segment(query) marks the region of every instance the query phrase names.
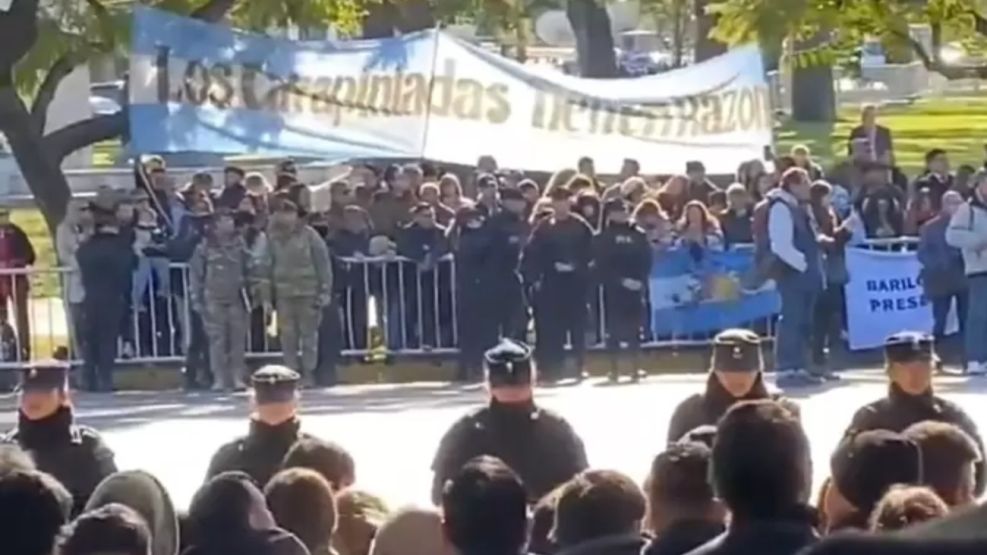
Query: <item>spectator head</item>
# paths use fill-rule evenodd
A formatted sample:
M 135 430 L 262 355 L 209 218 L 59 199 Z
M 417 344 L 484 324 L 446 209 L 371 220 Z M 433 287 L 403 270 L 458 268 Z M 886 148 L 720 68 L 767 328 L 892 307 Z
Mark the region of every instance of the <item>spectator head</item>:
M 640 173 L 640 164 L 636 159 L 626 158 L 623 161 L 620 173 L 620 178 L 625 180 L 631 177 L 636 176 Z
M 339 493 L 336 498 L 337 514 L 337 529 L 333 539 L 333 543 L 340 553 L 355 554 L 368 554 L 372 543 L 389 512 L 387 507 L 380 498 L 361 490 L 349 488 Z
M 803 168 L 807 167 L 810 162 L 811 164 L 811 152 L 808 146 L 802 144 L 798 144 L 791 147 L 790 154 L 794 160 L 796 165 Z
M 423 183 L 419 190 L 419 198 L 424 202 L 430 205 L 435 206 L 440 203 L 440 191 L 438 185 L 434 182 Z
M 440 174 L 440 169 L 436 165 L 429 162 L 423 162 L 419 165 L 422 172 L 423 179 L 427 181 L 433 181 L 437 180 Z
M 760 378 L 763 365 L 760 342 L 760 338 L 752 331 L 744 329 L 728 329 L 719 333 L 714 337 L 711 361 L 711 369 L 720 385 L 734 398 L 738 399 L 742 398 L 752 390 Z
M 189 211 L 192 215 L 204 216 L 212 213 L 212 203 L 209 194 L 199 192 L 193 189 L 186 194 L 186 204 Z
M 457 205 L 462 196 L 462 189 L 459 178 L 455 174 L 449 173 L 445 173 L 439 180 L 440 197 L 443 202 L 452 205 Z
M 963 197 L 957 191 L 949 190 L 944 193 L 941 200 L 942 211 L 946 216 L 950 217 L 955 214 L 958 209 L 964 202 Z
M 592 225 L 596 223 L 600 217 L 601 213 L 600 197 L 593 190 L 583 190 L 577 195 L 575 203 L 578 213 L 588 222 Z
M 743 212 L 750 208 L 750 195 L 742 183 L 733 183 L 726 189 L 727 207 L 731 210 L 737 212 Z
M 563 487 L 557 502 L 555 524 L 552 535 L 559 547 L 563 549 L 588 541 L 610 536 L 638 534 L 646 511 L 646 501 L 639 487 L 629 478 L 615 471 L 605 470 L 586 470 L 569 480 Z
M 865 188 L 873 188 L 887 185 L 889 180 L 889 168 L 883 163 L 875 161 L 867 161 L 860 164 L 861 177 Z
M 500 190 L 500 198 L 503 208 L 510 213 L 522 218 L 528 205 L 523 193 L 520 189 L 512 187 Z
M 478 195 L 478 200 L 481 202 L 491 202 L 496 201 L 498 189 L 498 178 L 493 174 L 486 173 L 482 174 L 478 174 L 476 178 L 476 184 Z
M 266 197 L 271 191 L 271 187 L 267 179 L 263 174 L 256 172 L 251 172 L 246 175 L 244 179 L 244 185 L 249 193 L 263 197 Z
M 442 496 L 443 528 L 448 541 L 461 553 L 519 553 L 526 543 L 528 526 L 526 491 L 517 475 L 499 459 L 483 456 L 469 461 L 445 485 Z
M 720 190 L 712 192 L 709 196 L 709 211 L 713 214 L 719 214 L 727 209 L 728 203 L 726 193 Z
M 381 524 L 374 540 L 370 555 L 455 555 L 453 549 L 444 539 L 442 531 L 442 517 L 437 511 L 428 509 L 407 508 L 398 511 Z
M 42 473 L 34 471 L 13 471 L 0 477 L 0 535 L 3 539 L 3 552 L 21 555 L 50 555 L 60 528 L 66 521 L 68 515 L 61 499 L 70 495 L 57 481 Z
M 690 182 L 694 184 L 699 184 L 705 182 L 706 178 L 706 170 L 704 164 L 700 161 L 690 161 L 686 163 L 686 174 Z
M 19 408 L 21 415 L 28 420 L 35 421 L 49 417 L 64 408 L 71 408 L 71 402 L 68 389 L 68 365 L 62 361 L 52 360 L 35 362 L 31 367 L 22 369 L 20 383 Z
M 567 183 L 565 187 L 574 195 L 578 195 L 583 192 L 587 191 L 595 193 L 596 189 L 595 183 L 593 179 L 589 174 L 581 173 L 573 176 Z
M 268 425 L 274 426 L 295 418 L 297 414 L 299 396 L 298 392 L 299 374 L 289 368 L 278 365 L 266 365 L 255 372 L 251 377 L 253 392 L 254 413 L 253 418 Z
M 690 201 L 684 206 L 682 217 L 679 223 L 680 230 L 698 230 L 706 233 L 714 230 L 718 228 L 718 224 L 715 218 L 701 201 Z
M 490 155 L 483 155 L 478 158 L 477 165 L 477 172 L 494 174 L 498 169 L 498 164 L 495 158 Z
M 552 531 L 555 525 L 556 511 L 558 500 L 566 483 L 563 483 L 550 492 L 546 494 L 537 502 L 532 510 L 528 547 L 529 552 L 540 554 L 552 554 L 557 552 L 559 547 L 552 536 Z
M 626 224 L 630 221 L 629 203 L 622 198 L 616 198 L 607 202 L 604 206 L 604 218 L 607 223 L 622 224 Z
M 174 555 L 179 548 L 178 522 L 175 510 L 168 492 L 156 478 L 144 471 L 122 471 L 113 474 L 100 482 L 86 503 L 85 511 L 93 511 L 112 504 L 123 505 L 135 511 L 142 519 L 149 529 L 151 542 L 151 555 Z
M 792 195 L 798 200 L 802 202 L 808 202 L 810 198 L 811 181 L 808 174 L 804 169 L 796 167 L 792 167 L 784 171 L 781 177 L 781 188 Z
M 979 170 L 972 176 L 973 191 L 981 201 L 987 200 L 987 170 Z
M 771 519 L 788 514 L 806 504 L 811 488 L 811 464 L 808 441 L 797 417 L 776 401 L 762 400 L 741 402 L 732 406 L 718 423 L 716 437 L 711 456 L 711 480 L 717 496 L 737 519 L 755 518 Z
M 554 216 L 559 219 L 567 218 L 571 212 L 571 201 L 573 194 L 568 188 L 562 187 L 561 188 L 557 188 L 550 193 L 551 206 Z
M 964 164 L 958 167 L 955 173 L 954 180 L 954 189 L 962 194 L 966 194 L 968 191 L 972 177 L 977 171 L 972 165 Z
M 420 202 L 411 208 L 411 214 L 414 222 L 417 226 L 425 228 L 433 228 L 436 224 L 436 217 L 434 207 L 426 202 Z
M 151 551 L 151 535 L 148 525 L 136 511 L 122 504 L 110 503 L 82 514 L 66 528 L 59 541 L 59 555 L 149 555 Z
M 503 339 L 500 343 L 487 351 L 484 356 L 484 363 L 488 386 L 492 399 L 501 404 L 514 404 L 530 402 L 533 396 L 533 384 L 535 376 L 535 371 L 531 361 L 531 348 L 526 344 L 509 339 Z
M 964 430 L 952 423 L 933 421 L 924 421 L 912 425 L 903 432 L 904 436 L 917 443 L 921 451 L 923 483 L 933 489 L 939 497 L 951 507 L 962 507 L 972 504 L 976 498 L 975 465 L 983 459 L 978 445 Z
M 354 203 L 353 187 L 346 181 L 342 180 L 336 180 L 329 183 L 330 200 L 332 205 L 342 207 Z
M 870 430 L 849 435 L 842 440 L 833 454 L 830 463 L 832 480 L 828 489 L 824 505 L 830 531 L 849 526 L 864 528 L 868 517 L 877 503 L 892 485 L 899 484 L 917 485 L 921 483 L 922 473 L 921 453 L 916 443 L 898 433 L 887 430 Z
M 771 173 L 763 172 L 756 176 L 753 182 L 754 183 L 752 193 L 756 193 L 757 198 L 763 198 L 770 191 L 779 185 L 779 183 Z
M 370 226 L 370 219 L 369 215 L 365 209 L 357 205 L 347 205 L 343 211 L 343 227 L 350 232 L 358 233 L 362 233 L 368 230 Z
M 336 527 L 336 508 L 332 489 L 328 481 L 318 472 L 305 468 L 288 468 L 275 474 L 263 489 L 268 507 L 278 525 L 298 537 L 311 553 L 327 553 Z
M 296 164 L 294 160 L 289 158 L 290 159 L 285 159 L 279 162 L 276 168 L 276 173 L 279 175 L 288 175 L 297 178 L 298 174 L 298 169 Z
M 245 180 L 245 171 L 241 168 L 237 166 L 228 166 L 224 168 L 224 186 L 227 187 L 240 184 Z
M 533 179 L 524 179 L 518 184 L 518 188 L 521 192 L 527 204 L 532 205 L 538 200 L 541 194 L 538 184 Z
M 663 223 L 667 223 L 669 219 L 657 201 L 653 199 L 644 199 L 634 210 L 632 217 L 636 224 L 646 229 L 655 227 Z
M 591 178 L 595 177 L 596 173 L 595 168 L 595 163 L 592 158 L 587 156 L 583 156 L 578 160 L 577 167 L 578 172 L 584 175 Z
M 382 178 L 385 183 L 389 186 L 393 187 L 393 185 L 401 171 L 401 167 L 396 164 L 390 164 L 383 170 L 382 174 Z
M 635 206 L 642 202 L 648 190 L 648 186 L 644 179 L 635 176 L 627 179 L 620 186 L 620 194 Z
M 869 529 L 873 532 L 890 532 L 912 527 L 918 524 L 943 517 L 948 514 L 949 509 L 945 502 L 937 496 L 935 492 L 925 487 L 896 485 L 892 487 L 877 504 L 869 520 Z
M 16 443 L 0 444 L 0 477 L 15 472 L 28 472 L 36 470 L 36 465 L 30 454 L 25 451 Z
M 292 228 L 298 224 L 300 207 L 289 195 L 282 192 L 274 194 L 271 205 L 272 213 L 271 217 L 272 223 L 281 228 L 286 229 Z
M 933 338 L 924 332 L 903 331 L 892 335 L 887 338 L 884 348 L 885 352 L 886 367 L 891 383 L 908 395 L 923 395 L 932 389 L 932 377 L 938 360 L 934 351 Z
M 866 127 L 872 127 L 876 125 L 878 109 L 876 105 L 872 104 L 864 104 L 861 109 L 861 123 Z
M 557 188 L 566 187 L 570 180 L 579 173 L 579 172 L 571 168 L 565 168 L 555 172 L 549 179 L 545 187 L 543 192 L 546 197 L 550 197 L 551 193 Z
M 226 208 L 219 208 L 213 215 L 211 228 L 216 235 L 220 237 L 231 237 L 237 232 L 237 226 L 236 217 L 233 211 Z
M 424 180 L 424 172 L 422 168 L 419 164 L 412 163 L 403 166 L 400 175 L 401 179 L 407 180 L 408 188 L 412 191 L 417 191 L 418 188 Z
M 209 194 L 213 186 L 214 181 L 212 175 L 206 172 L 198 172 L 193 175 L 188 187 L 191 190 L 201 194 Z
M 684 441 L 679 441 L 668 446 L 666 450 L 655 457 L 646 484 L 649 506 L 650 528 L 658 536 L 671 525 L 682 519 L 697 519 L 722 523 L 725 514 L 715 497 L 708 479 L 711 453 L 710 447 L 703 443 Z
M 925 163 L 927 171 L 938 174 L 948 174 L 949 170 L 949 162 L 947 152 L 940 148 L 935 148 L 926 152 L 925 157 Z
M 330 485 L 334 491 L 340 491 L 352 485 L 355 481 L 355 466 L 354 459 L 348 451 L 338 444 L 312 437 L 303 437 L 295 442 L 287 452 L 282 462 L 282 469 L 299 468 L 306 468 L 318 472 Z
M 815 206 L 820 206 L 828 209 L 831 205 L 831 196 L 833 189 L 831 185 L 824 180 L 816 180 L 810 187 L 810 202 Z

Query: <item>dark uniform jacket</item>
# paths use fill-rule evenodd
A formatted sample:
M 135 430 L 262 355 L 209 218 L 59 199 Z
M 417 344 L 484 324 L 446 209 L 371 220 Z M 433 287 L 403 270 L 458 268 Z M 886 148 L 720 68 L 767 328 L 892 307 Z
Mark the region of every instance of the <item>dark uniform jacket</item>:
M 521 252 L 530 234 L 530 227 L 523 217 L 517 216 L 505 210 L 494 215 L 485 223 L 484 227 L 489 233 L 489 251 L 486 260 L 486 272 L 493 286 L 519 286 L 519 279 L 518 274 Z
M 593 539 L 558 551 L 558 555 L 641 555 L 643 549 L 647 542 L 646 538 L 638 534 L 626 534 L 609 536 Z
M 884 429 L 900 433 L 913 424 L 928 420 L 952 423 L 964 430 L 977 443 L 982 456 L 984 452 L 984 445 L 975 423 L 958 405 L 934 395 L 931 390 L 926 394 L 919 396 L 909 395 L 892 383 L 888 396 L 864 406 L 856 412 L 846 433 L 849 434 L 867 430 Z M 984 460 L 976 464 L 976 492 L 978 496 L 985 492 L 985 471 Z
M 443 438 L 432 465 L 434 476 L 432 499 L 438 504 L 444 484 L 466 463 L 477 456 L 488 455 L 501 459 L 517 473 L 527 488 L 529 501 L 533 503 L 558 486 L 588 467 L 583 443 L 568 423 L 561 416 L 530 403 L 516 406 L 507 406 L 492 402 L 488 406 L 470 413 L 456 422 Z
M 239 438 L 222 446 L 213 457 L 208 468 L 206 479 L 208 480 L 221 473 L 229 471 L 242 471 L 249 475 L 260 488 L 264 487 L 272 476 L 279 470 L 285 454 L 297 440 L 308 436 L 300 432 L 300 420 L 292 419 L 276 426 L 271 426 L 256 420 L 251 420 L 249 433 L 245 437 Z
M 651 248 L 645 233 L 634 224 L 610 224 L 594 238 L 596 267 L 600 280 L 604 285 L 620 287 L 622 279 L 633 279 L 645 283 L 651 269 Z
M 574 214 L 562 220 L 549 219 L 536 226 L 527 245 L 523 250 L 521 266 L 525 281 L 532 284 L 541 284 L 542 289 L 546 289 L 553 293 L 563 294 L 553 290 L 553 286 L 582 288 L 588 284 L 593 253 L 593 233 L 589 225 L 579 216 Z M 572 271 L 560 272 L 555 264 L 567 264 L 573 267 Z
M 97 485 L 105 478 L 117 471 L 113 453 L 94 429 L 74 424 L 71 408 L 63 407 L 50 417 L 36 421 L 29 421 L 20 413 L 18 427 L 3 436 L 3 442 L 17 444 L 32 456 L 39 470 L 50 474 L 62 483 L 73 496 L 73 515 L 80 513 Z
M 735 398 L 724 389 L 714 374 L 710 373 L 707 382 L 706 391 L 692 396 L 681 402 L 674 412 L 670 422 L 667 438 L 668 444 L 679 440 L 688 432 L 700 426 L 707 425 L 716 425 L 719 420 L 733 404 L 741 401 L 767 399 L 774 399 L 779 401 L 798 416 L 799 412 L 798 405 L 790 401 L 768 391 L 763 381 L 763 373 L 759 375 L 751 390 L 744 396 L 740 398 Z
M 807 516 L 793 516 L 786 519 L 734 521 L 725 533 L 688 553 L 690 555 L 795 555 L 804 548 L 817 542 L 818 538 L 811 519 Z
M 715 538 L 725 532 L 722 524 L 697 519 L 695 520 L 683 520 L 674 523 L 667 528 L 642 551 L 642 555 L 683 555 Z
M 132 273 L 137 261 L 129 240 L 123 234 L 98 231 L 89 239 L 80 245 L 76 255 L 80 270 L 81 279 L 85 293 L 85 302 L 97 310 L 105 309 L 109 306 L 121 305 L 125 299 L 125 291 L 130 292 Z

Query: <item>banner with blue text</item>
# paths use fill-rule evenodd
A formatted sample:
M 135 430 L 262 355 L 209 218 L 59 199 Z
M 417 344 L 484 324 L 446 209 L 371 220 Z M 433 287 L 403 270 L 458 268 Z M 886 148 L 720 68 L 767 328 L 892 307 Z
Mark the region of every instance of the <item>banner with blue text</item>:
M 658 75 L 632 79 L 593 80 L 528 67 L 441 32 L 430 31 L 374 41 L 302 42 L 246 33 L 148 8 L 136 8 L 129 83 L 131 134 L 134 151 L 141 153 L 195 151 L 226 154 L 289 155 L 332 159 L 370 157 L 421 158 L 472 165 L 481 155 L 492 154 L 503 167 L 548 172 L 573 165 L 580 155 L 592 155 L 601 171 L 616 172 L 624 158 L 636 158 L 647 173 L 679 173 L 687 160 L 703 160 L 711 173 L 734 173 L 739 163 L 762 156 L 764 146 L 771 143 L 772 115 L 759 50 L 753 46 L 739 48 L 707 62 Z

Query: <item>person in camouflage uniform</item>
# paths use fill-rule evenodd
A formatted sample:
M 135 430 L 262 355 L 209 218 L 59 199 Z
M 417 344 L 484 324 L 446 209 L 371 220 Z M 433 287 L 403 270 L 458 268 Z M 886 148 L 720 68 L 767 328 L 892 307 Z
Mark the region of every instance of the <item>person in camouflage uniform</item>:
M 261 292 L 266 306 L 273 298 L 285 364 L 301 374 L 303 387 L 314 384 L 314 372 L 317 362 L 317 338 L 322 308 L 330 304 L 332 288 L 332 275 L 328 247 L 315 230 L 300 219 L 298 208 L 290 199 L 281 198 L 276 201 L 276 206 L 269 229 L 267 245 L 261 255 Z
M 216 380 L 213 385 L 213 390 L 245 389 L 246 363 L 245 359 L 248 300 L 247 291 L 251 284 L 250 254 L 243 238 L 238 232 L 232 211 L 220 210 L 214 216 L 211 228 L 204 241 L 196 247 L 190 261 L 191 306 L 202 316 L 209 343 L 209 354 Z

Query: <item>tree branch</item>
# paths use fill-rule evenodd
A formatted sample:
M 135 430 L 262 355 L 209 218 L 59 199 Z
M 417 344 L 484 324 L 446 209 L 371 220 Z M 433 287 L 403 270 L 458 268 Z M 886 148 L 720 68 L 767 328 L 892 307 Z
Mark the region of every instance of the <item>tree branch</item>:
M 949 80 L 953 80 L 969 78 L 987 78 L 987 66 L 955 66 L 944 63 L 940 57 L 941 26 L 937 24 L 932 24 L 933 52 L 929 52 L 922 43 L 913 37 L 906 31 L 892 29 L 890 33 L 909 44 L 916 55 L 923 64 L 927 70 L 940 74 Z
M 71 53 L 66 53 L 57 59 L 47 73 L 36 94 L 30 113 L 34 124 L 39 133 L 44 133 L 48 109 L 55 96 L 59 85 L 76 67 L 76 57 Z
M 64 158 L 79 149 L 101 141 L 116 138 L 122 135 L 126 132 L 128 121 L 126 109 L 113 114 L 98 116 L 71 124 L 45 136 L 43 140 L 45 148 L 53 159 L 60 163 Z
M 209 0 L 207 3 L 192 12 L 191 17 L 197 19 L 208 22 L 217 22 L 226 16 L 236 3 L 237 0 Z

